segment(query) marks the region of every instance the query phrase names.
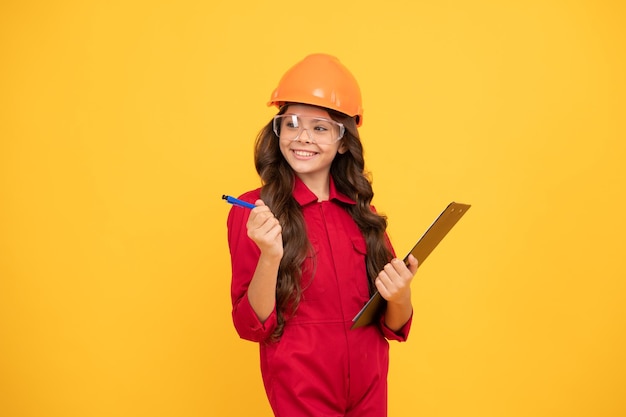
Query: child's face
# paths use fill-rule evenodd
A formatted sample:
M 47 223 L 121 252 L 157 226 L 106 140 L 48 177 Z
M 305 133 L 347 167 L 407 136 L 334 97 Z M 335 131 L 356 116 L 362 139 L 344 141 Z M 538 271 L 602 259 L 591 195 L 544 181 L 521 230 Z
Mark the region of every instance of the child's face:
M 293 104 L 288 106 L 285 115 L 294 115 L 301 116 L 301 120 L 304 128 L 296 140 L 287 139 L 285 134 L 281 134 L 280 139 L 280 148 L 284 157 L 291 167 L 302 180 L 307 184 L 307 178 L 316 182 L 328 180 L 329 173 L 331 164 L 338 152 L 344 153 L 343 139 L 330 144 L 320 144 L 311 139 L 309 135 L 316 129 L 320 129 L 311 118 L 322 118 L 332 120 L 328 112 L 322 108 L 301 104 Z

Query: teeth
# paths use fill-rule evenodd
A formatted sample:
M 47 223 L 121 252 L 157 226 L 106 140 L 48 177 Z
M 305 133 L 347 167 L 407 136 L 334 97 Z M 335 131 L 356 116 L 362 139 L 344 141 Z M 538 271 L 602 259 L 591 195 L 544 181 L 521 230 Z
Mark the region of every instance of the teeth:
M 315 155 L 315 153 L 313 152 L 301 151 L 297 151 L 297 149 L 294 153 L 299 156 L 305 157 L 309 157 Z

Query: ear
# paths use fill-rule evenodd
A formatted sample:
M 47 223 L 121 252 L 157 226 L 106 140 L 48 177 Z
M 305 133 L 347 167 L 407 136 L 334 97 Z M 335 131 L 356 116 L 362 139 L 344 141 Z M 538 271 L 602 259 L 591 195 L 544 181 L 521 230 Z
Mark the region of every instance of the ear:
M 338 149 L 338 153 L 340 154 L 344 154 L 345 153 L 348 151 L 348 147 L 346 146 L 344 141 L 342 141 Z

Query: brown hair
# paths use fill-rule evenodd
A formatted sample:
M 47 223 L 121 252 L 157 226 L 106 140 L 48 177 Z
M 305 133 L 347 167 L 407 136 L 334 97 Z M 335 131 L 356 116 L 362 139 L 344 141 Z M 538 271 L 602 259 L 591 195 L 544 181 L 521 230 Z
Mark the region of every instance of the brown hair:
M 255 167 L 262 181 L 261 198 L 270 208 L 281 224 L 284 250 L 278 273 L 276 292 L 276 304 L 278 325 L 272 336 L 272 340 L 276 341 L 282 335 L 287 318 L 297 309 L 302 293 L 301 280 L 303 263 L 310 250 L 310 245 L 306 233 L 306 225 L 299 205 L 292 195 L 294 184 L 295 174 L 281 153 L 278 138 L 274 132 L 271 120 L 258 134 L 255 144 Z M 356 205 L 345 206 L 363 234 L 367 246 L 366 264 L 370 293 L 374 292 L 374 279 L 393 256 L 385 236 L 387 221 L 385 216 L 372 211 L 370 204 L 374 195 L 369 174 L 365 170 L 363 149 L 355 119 L 344 114 L 329 109 L 325 109 L 336 122 L 344 124 L 346 131 L 341 141 L 346 152 L 337 154 L 331 165 L 330 174 L 333 178 L 338 191 L 354 200 Z M 288 105 L 281 107 L 279 114 L 284 113 Z

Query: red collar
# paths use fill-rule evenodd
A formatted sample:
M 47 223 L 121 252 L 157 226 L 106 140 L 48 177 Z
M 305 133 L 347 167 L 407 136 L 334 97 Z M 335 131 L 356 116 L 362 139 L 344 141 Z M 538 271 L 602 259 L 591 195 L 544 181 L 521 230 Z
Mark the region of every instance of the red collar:
M 295 180 L 293 192 L 294 197 L 300 206 L 303 206 L 317 202 L 318 200 L 317 196 L 306 186 L 298 176 L 295 176 Z M 357 203 L 347 196 L 337 191 L 332 176 L 329 176 L 329 201 L 336 201 L 353 205 Z

